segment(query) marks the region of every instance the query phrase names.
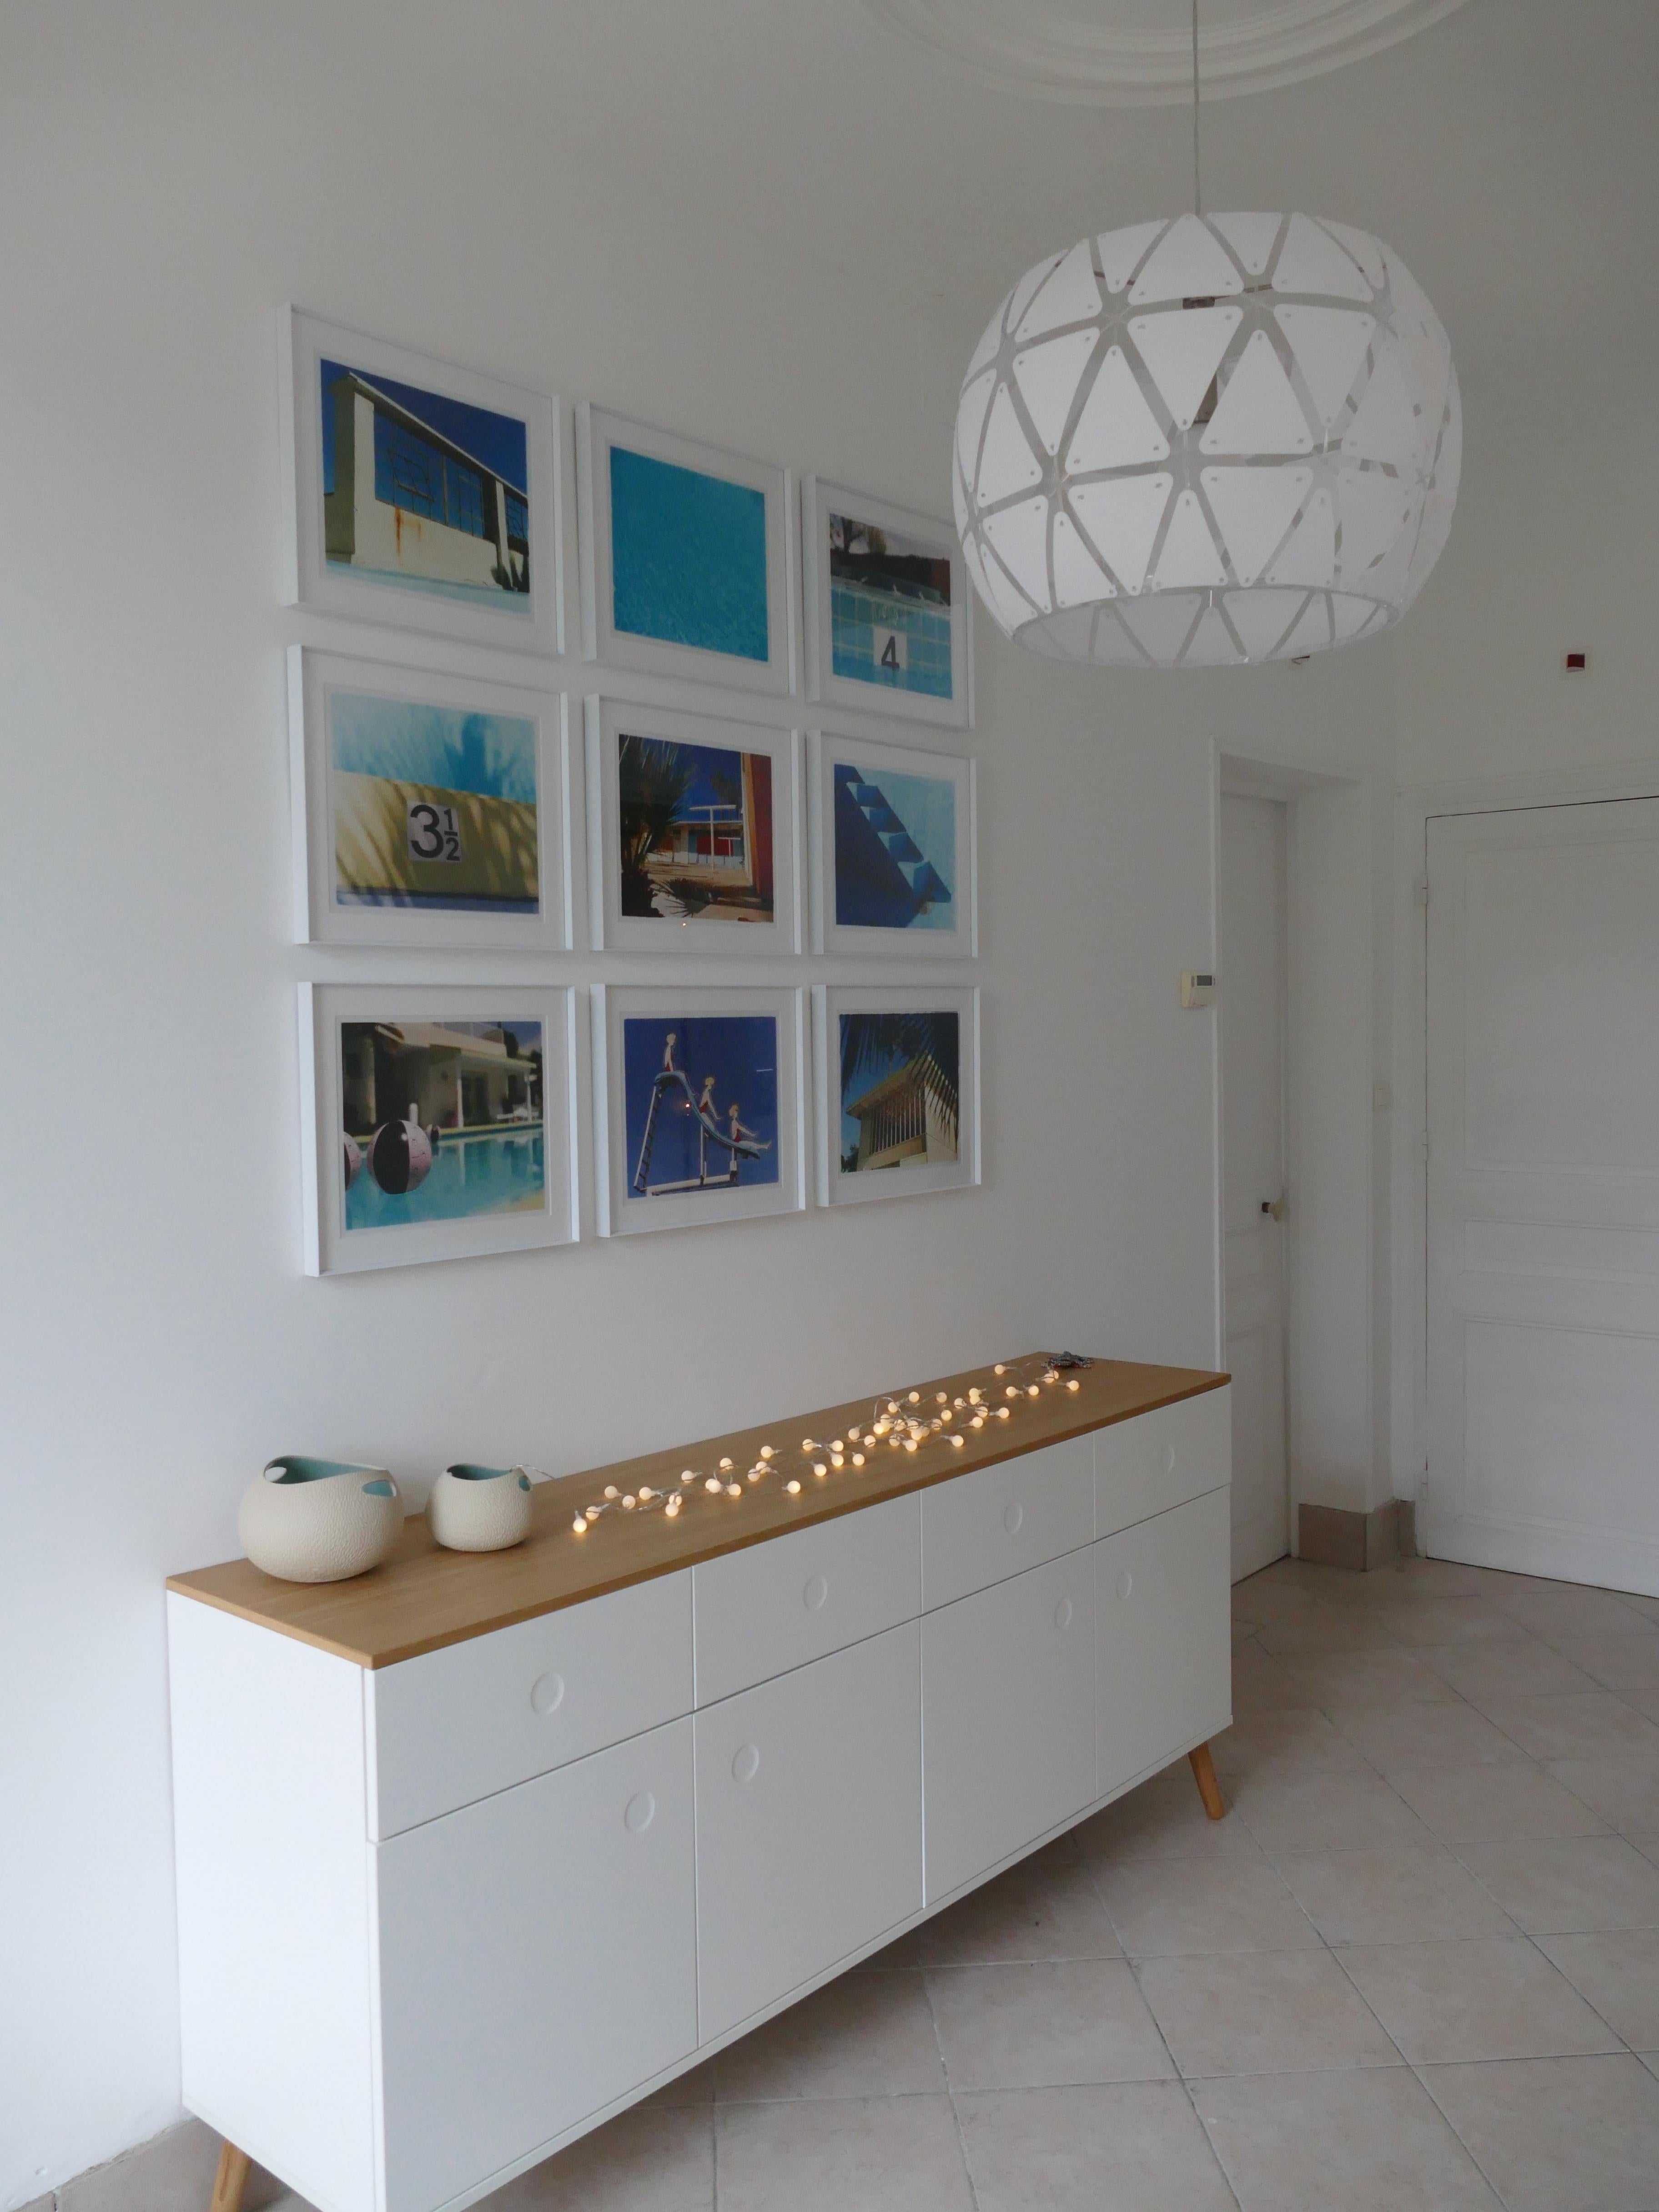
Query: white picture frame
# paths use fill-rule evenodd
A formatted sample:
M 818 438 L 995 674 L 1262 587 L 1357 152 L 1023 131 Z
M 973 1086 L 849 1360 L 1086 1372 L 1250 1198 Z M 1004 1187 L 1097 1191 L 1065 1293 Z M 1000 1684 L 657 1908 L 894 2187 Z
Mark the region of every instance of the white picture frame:
M 285 525 L 285 602 L 341 617 L 549 656 L 563 652 L 561 406 L 556 398 L 380 340 L 290 307 L 280 315 L 280 410 Z M 350 496 L 337 473 L 325 491 L 325 466 L 331 472 L 345 422 L 350 435 Z M 323 363 L 337 364 L 353 380 L 345 393 L 334 378 L 328 428 L 324 427 Z M 522 430 L 524 483 L 515 484 L 517 432 Z M 503 588 L 496 578 L 525 574 L 529 589 Z M 400 501 L 380 496 L 390 487 L 405 494 Z
M 787 726 L 638 703 L 608 695 L 592 695 L 584 707 L 591 942 L 595 950 L 640 951 L 670 958 L 796 955 L 801 949 L 802 814 L 801 733 Z M 687 896 L 712 888 L 709 908 L 684 917 L 636 911 L 641 891 L 638 872 L 626 883 L 623 866 L 621 749 L 623 738 L 641 738 L 665 744 L 739 753 L 747 757 L 734 789 L 735 837 L 718 839 L 714 808 L 708 806 L 709 855 L 687 854 L 684 872 L 670 880 L 664 863 L 662 890 L 672 900 L 674 882 Z M 753 819 L 761 759 L 769 762 L 765 810 L 770 860 L 758 863 Z M 772 912 L 770 920 L 741 918 L 757 889 L 769 881 Z M 704 842 L 703 833 L 687 823 L 676 832 L 695 844 Z M 712 852 L 716 842 L 736 848 L 729 862 Z
M 287 653 L 295 942 L 463 951 L 565 951 L 573 945 L 571 764 L 567 700 L 561 695 L 295 645 Z M 534 886 L 533 908 L 480 894 L 467 903 L 443 904 L 450 868 L 463 885 Z M 527 780 L 534 799 L 529 811 L 533 860 L 523 852 L 526 812 L 522 799 L 481 793 L 486 781 L 521 795 Z M 385 761 L 386 773 L 370 775 L 341 766 L 342 760 Z M 354 865 L 377 884 L 353 890 L 340 881 Z M 495 870 L 480 872 L 478 856 L 488 850 L 498 854 Z M 470 775 L 473 789 L 453 789 L 443 779 Z M 481 753 L 477 765 L 464 761 L 469 743 Z M 474 717 L 505 726 L 479 730 Z
M 845 726 L 827 726 L 807 732 L 807 831 L 811 858 L 811 948 L 812 952 L 885 959 L 963 961 L 977 957 L 976 765 L 967 754 L 896 744 Z M 837 792 L 840 782 L 859 795 L 855 810 Z M 905 846 L 894 842 L 896 832 L 905 832 Z
M 979 988 L 924 981 L 901 986 L 817 985 L 812 988 L 817 1185 L 818 1204 L 827 1206 L 879 1200 L 973 1187 L 981 1182 Z M 849 1103 L 842 1056 L 842 1018 L 861 1014 L 896 1021 L 907 1017 L 955 1016 L 957 1027 L 956 1127 L 951 1130 L 948 1089 L 928 1082 L 917 1060 L 885 1069 L 872 1064 L 852 1077 L 853 1104 L 870 1100 L 870 1110 L 860 1115 L 855 1155 L 866 1163 L 849 1170 L 845 1164 L 852 1140 L 842 1122 Z M 895 1052 L 927 1041 L 924 1037 L 895 1041 Z M 947 1133 L 956 1147 L 952 1158 L 939 1157 Z M 882 1047 L 878 1032 L 870 1042 L 878 1057 Z
M 308 1275 L 329 1275 L 573 1243 L 580 1235 L 576 1093 L 579 1046 L 574 989 L 507 981 L 485 986 L 303 983 L 298 985 L 304 1265 Z M 440 1139 L 417 1187 L 439 1198 L 432 1176 L 442 1173 L 446 1200 L 469 1170 L 487 1191 L 523 1188 L 539 1198 L 467 1213 L 420 1212 L 410 1219 L 349 1222 L 346 1068 L 349 1058 L 362 1120 L 365 1079 L 377 1091 L 402 1079 L 417 1085 L 414 1101 L 374 1099 L 370 1113 L 384 1127 L 408 1128 L 407 1103 L 417 1106 L 414 1133 L 402 1141 L 404 1154 L 418 1153 L 422 1109 L 434 1111 Z M 521 1056 L 483 1033 L 489 1027 L 540 1025 L 542 1165 L 538 1186 L 527 1172 L 535 1079 L 510 1063 Z M 386 1189 L 376 1170 L 377 1130 L 364 1132 L 352 1181 L 380 1213 L 390 1214 L 415 1194 Z M 380 1039 L 362 1033 L 388 1030 L 413 1039 L 392 1053 L 412 1054 L 408 1073 L 380 1074 Z M 461 1125 L 451 1138 L 435 1119 L 443 1091 L 452 1092 Z M 477 1042 L 477 1091 L 469 1094 L 465 1048 L 449 1038 Z M 515 1105 L 497 1115 L 514 1087 L 528 1094 L 529 1112 Z M 481 1104 L 493 1125 L 460 1130 Z M 481 1148 L 494 1144 L 486 1164 Z
M 801 485 L 802 562 L 807 695 L 836 708 L 965 730 L 972 726 L 972 593 L 958 538 L 951 523 L 810 475 Z M 948 602 L 942 618 L 931 596 L 936 586 L 897 575 L 854 581 L 835 575 L 835 560 L 852 557 L 849 549 L 836 544 L 837 518 L 852 519 L 897 540 L 913 567 L 924 556 L 948 564 Z M 932 687 L 942 671 L 949 689 L 943 695 Z M 941 619 L 949 635 L 939 638 Z
M 792 696 L 797 687 L 795 483 L 791 471 L 631 421 L 583 402 L 576 409 L 578 509 L 583 653 L 588 659 L 670 679 Z M 623 589 L 638 601 L 636 620 L 617 619 L 616 570 L 618 531 L 612 495 L 613 454 L 617 450 L 642 462 L 641 484 L 671 484 L 648 465 L 652 463 L 761 497 L 763 522 L 764 653 L 725 649 L 713 641 L 718 634 L 759 643 L 761 608 L 750 533 L 745 548 L 741 599 L 717 611 L 693 581 L 653 605 L 644 570 L 627 558 L 635 523 L 623 520 Z M 706 625 L 706 641 L 689 641 L 670 631 Z M 707 578 L 708 563 L 694 562 L 685 570 L 687 580 Z M 646 626 L 661 616 L 660 631 Z
M 658 985 L 592 987 L 592 1013 L 597 1224 L 601 1236 L 618 1236 L 801 1211 L 806 1206 L 806 1086 L 804 992 L 799 987 L 678 988 Z M 679 1133 L 667 1176 L 653 1188 L 652 1170 L 662 1135 L 673 1133 L 651 1108 L 659 1079 L 669 1072 L 680 1078 L 662 1096 L 685 1122 L 698 1122 L 702 1101 L 708 1097 L 719 1121 L 723 1083 L 744 1142 L 775 1125 L 775 1179 L 756 1182 L 730 1182 L 717 1172 L 720 1154 L 731 1152 L 726 1139 Z M 729 1090 L 752 1044 L 727 1025 L 757 1018 L 774 1023 L 773 1106 L 758 1113 Z M 672 1172 L 695 1158 L 708 1163 L 708 1178 L 696 1183 Z

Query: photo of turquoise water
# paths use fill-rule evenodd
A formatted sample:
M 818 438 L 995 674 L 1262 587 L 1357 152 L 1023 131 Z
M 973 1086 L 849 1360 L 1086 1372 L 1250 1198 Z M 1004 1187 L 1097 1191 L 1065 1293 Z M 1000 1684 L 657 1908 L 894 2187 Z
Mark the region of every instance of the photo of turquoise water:
M 765 497 L 758 489 L 613 446 L 610 453 L 612 571 L 612 621 L 615 630 L 763 663 L 769 658 Z
M 834 882 L 836 925 L 889 929 L 955 931 L 961 927 L 956 909 L 956 789 L 951 780 L 878 769 L 870 772 L 851 762 L 837 759 L 832 765 L 834 799 Z
M 336 770 L 458 790 L 534 805 L 537 802 L 536 726 L 529 718 L 467 711 L 421 702 L 338 690 L 331 693 L 330 721 Z
M 544 1194 L 544 1137 L 539 1125 L 531 1130 L 441 1139 L 429 1172 L 416 1189 L 395 1194 L 382 1190 L 368 1171 L 360 1171 L 345 1194 L 345 1225 L 348 1231 L 470 1218 L 483 1214 L 540 1208 Z

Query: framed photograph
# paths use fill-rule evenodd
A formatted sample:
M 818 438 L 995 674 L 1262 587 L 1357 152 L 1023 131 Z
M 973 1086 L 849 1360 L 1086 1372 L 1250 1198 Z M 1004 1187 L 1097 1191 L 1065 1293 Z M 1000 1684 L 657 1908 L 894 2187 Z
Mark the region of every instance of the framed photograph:
M 799 738 L 793 731 L 592 697 L 586 707 L 591 928 L 596 949 L 702 954 L 794 954 L 799 951 L 800 795 Z
M 949 523 L 809 477 L 801 495 L 808 696 L 834 704 L 960 728 L 971 726 L 971 601 L 959 540 Z
M 568 735 L 563 697 L 294 647 L 288 653 L 296 942 L 450 948 L 566 951 L 571 944 Z
M 579 1232 L 574 1099 L 576 1049 L 572 991 L 517 983 L 483 987 L 300 984 L 306 1271 L 314 1276 L 574 1242 Z
M 812 852 L 812 951 L 885 957 L 966 959 L 977 954 L 975 763 L 967 757 L 888 744 L 829 728 L 808 735 L 809 839 Z
M 805 1206 L 805 1075 L 801 991 L 794 988 L 683 989 L 599 986 L 594 988 L 595 1135 L 599 1233 L 616 1235 L 803 1209 Z
M 584 651 L 587 658 L 664 677 L 788 695 L 795 690 L 793 485 L 788 471 L 626 421 L 582 404 L 578 416 L 578 484 Z
M 356 333 L 290 307 L 282 318 L 282 423 L 288 525 L 287 600 L 329 613 L 546 654 L 562 651 L 558 411 L 556 399 Z
M 817 1075 L 817 1195 L 822 1205 L 839 1205 L 968 1187 L 981 1182 L 979 1117 L 979 993 L 973 988 L 816 986 L 813 990 L 814 1055 Z

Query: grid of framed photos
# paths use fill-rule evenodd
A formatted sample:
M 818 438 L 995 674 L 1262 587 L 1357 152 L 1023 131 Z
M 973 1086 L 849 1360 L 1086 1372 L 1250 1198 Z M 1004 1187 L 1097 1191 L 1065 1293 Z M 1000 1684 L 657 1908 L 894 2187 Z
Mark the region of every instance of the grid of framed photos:
M 396 981 L 320 980 L 299 986 L 306 1269 L 335 1274 L 803 1209 L 963 1188 L 981 1176 L 977 898 L 969 596 L 951 526 L 840 484 L 792 471 L 544 394 L 287 310 L 282 332 L 288 599 L 308 624 L 288 655 L 295 941 L 407 965 Z M 574 686 L 562 667 L 565 426 L 574 428 L 582 655 L 592 671 Z M 407 634 L 407 649 L 338 642 L 339 619 Z M 552 957 L 551 969 L 499 963 L 503 952 Z M 845 963 L 845 974 L 801 968 L 803 957 Z

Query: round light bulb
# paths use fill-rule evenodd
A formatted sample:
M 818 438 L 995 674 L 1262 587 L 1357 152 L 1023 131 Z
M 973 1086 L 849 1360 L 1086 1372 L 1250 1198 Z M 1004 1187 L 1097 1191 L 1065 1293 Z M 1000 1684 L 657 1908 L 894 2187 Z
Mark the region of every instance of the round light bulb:
M 681 1502 L 680 1497 L 677 1494 L 669 1498 L 665 1510 L 667 1517 L 677 1517 L 680 1510 Z
M 577 1515 L 573 1522 L 573 1532 L 579 1535 L 585 1535 L 589 1525 L 584 1515 Z
M 812 1470 L 815 1476 L 821 1478 L 826 1475 L 828 1472 L 828 1466 L 821 1461 L 814 1463 Z
M 860 1468 L 866 1464 L 865 1455 L 861 1452 L 854 1452 L 852 1455 L 852 1463 L 854 1468 Z
M 916 1441 L 913 1438 L 906 1438 L 904 1444 L 904 1448 L 907 1452 L 915 1453 L 918 1448 Z
M 985 1420 L 984 1413 L 975 1413 L 970 1425 L 974 1429 L 980 1429 L 983 1427 Z
M 793 1495 L 799 1495 L 802 1486 L 799 1480 L 791 1479 L 786 1486 L 787 1493 Z
M 761 1447 L 759 1452 L 759 1456 L 762 1460 L 769 1461 L 775 1455 L 775 1449 L 768 1443 Z
M 719 1492 L 724 1487 L 717 1476 L 712 1475 L 706 1479 L 704 1486 L 706 1492 L 711 1494 Z
M 603 1495 L 609 1500 L 616 1500 L 621 1494 L 617 1486 L 613 1485 L 606 1485 Z
M 1010 1409 L 1006 1406 L 996 1410 L 998 1417 L 1005 1420 L 1010 1419 Z
M 913 1404 L 919 1403 L 921 1400 L 920 1391 L 913 1389 L 908 1395 L 908 1401 Z
M 949 1441 L 952 1447 L 957 1449 L 963 1449 L 964 1438 L 959 1434 L 953 1434 L 950 1437 Z
M 997 1363 L 994 1368 L 994 1373 L 998 1376 L 1001 1376 L 1006 1372 L 1006 1364 Z
M 1031 1398 L 1037 1398 L 1040 1395 L 1040 1390 L 1038 1385 L 1033 1384 L 1029 1386 L 1027 1395 Z
M 981 1389 L 977 1385 L 970 1388 L 968 1395 L 968 1403 L 977 1406 L 981 1401 L 982 1394 Z
M 731 1482 L 726 1487 L 726 1494 L 732 1498 L 736 1498 L 741 1496 L 741 1486 L 735 1482 Z
M 733 1462 L 730 1456 L 722 1456 L 718 1462 L 718 1467 L 721 1472 L 728 1472 L 733 1468 Z

